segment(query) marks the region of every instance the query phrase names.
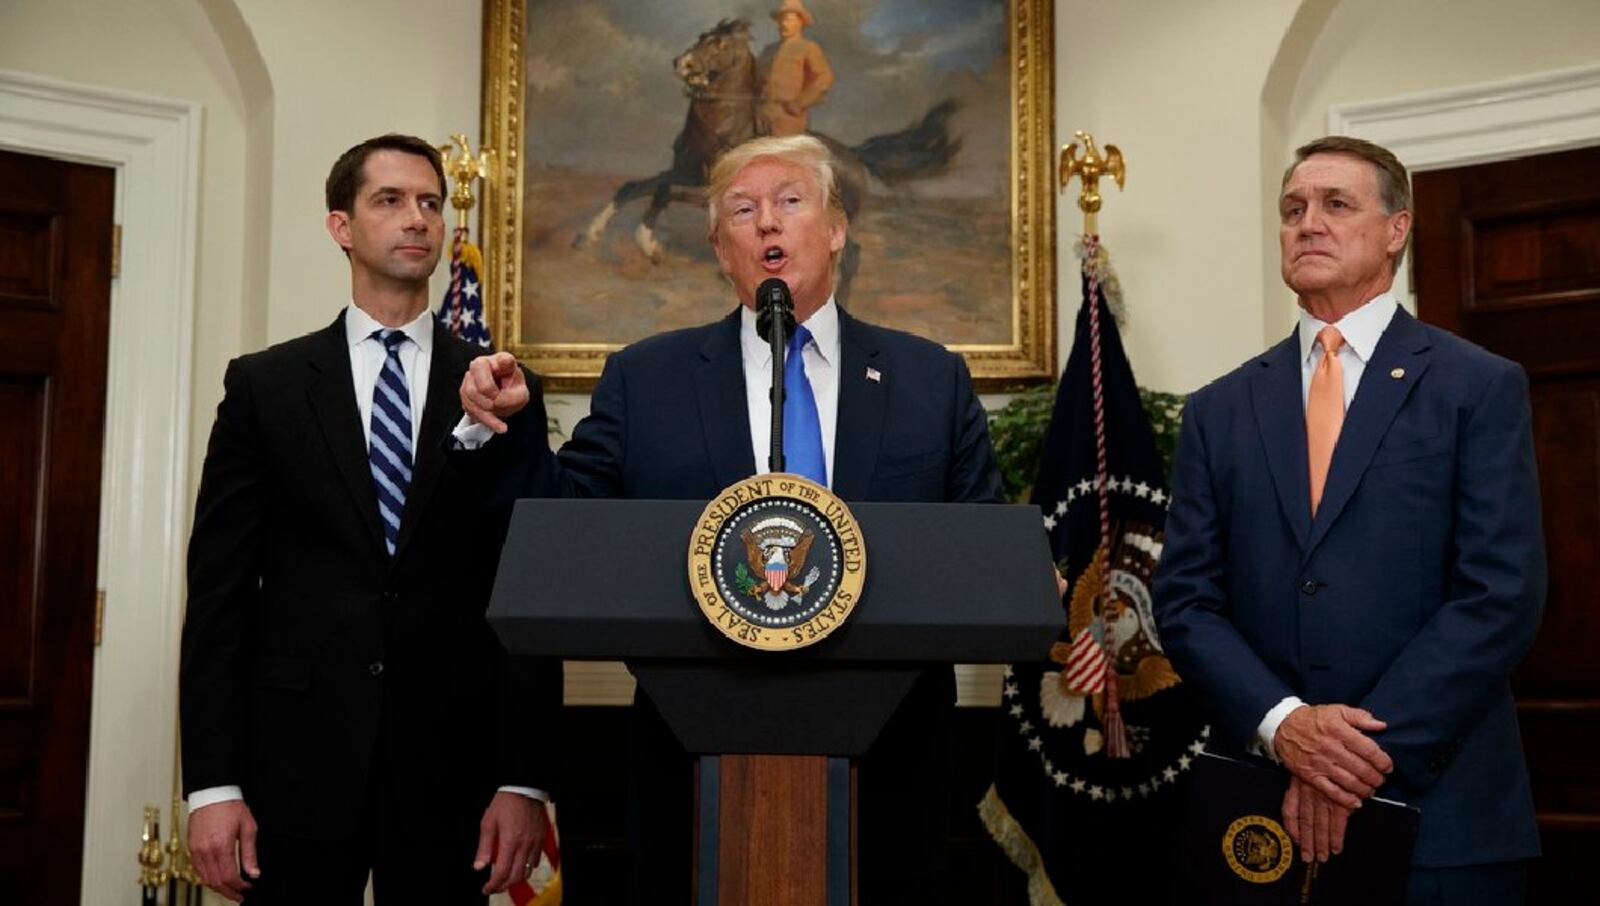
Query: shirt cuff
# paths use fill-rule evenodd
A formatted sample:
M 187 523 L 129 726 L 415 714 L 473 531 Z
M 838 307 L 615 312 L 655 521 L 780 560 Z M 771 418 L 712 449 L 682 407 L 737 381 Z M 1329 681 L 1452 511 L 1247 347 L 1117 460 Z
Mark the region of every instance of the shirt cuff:
M 1279 759 L 1275 751 L 1274 742 L 1276 733 L 1283 720 L 1293 711 L 1306 704 L 1296 696 L 1291 695 L 1286 697 L 1269 710 L 1259 725 L 1254 745 L 1267 757 L 1276 763 Z
M 207 806 L 230 801 L 238 801 L 243 799 L 242 788 L 236 785 L 226 785 L 197 790 L 189 794 L 187 801 L 190 814 Z
M 548 793 L 540 789 L 515 786 L 500 786 L 497 791 L 513 793 L 537 800 L 548 805 L 550 801 Z
M 494 432 L 487 427 L 476 422 L 468 415 L 464 414 L 452 432 L 457 449 L 474 450 L 479 448 L 493 438 Z

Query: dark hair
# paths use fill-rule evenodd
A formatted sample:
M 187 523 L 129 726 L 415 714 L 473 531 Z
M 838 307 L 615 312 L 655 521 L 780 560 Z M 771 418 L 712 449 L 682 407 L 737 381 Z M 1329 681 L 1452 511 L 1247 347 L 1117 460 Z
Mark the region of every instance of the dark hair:
M 344 152 L 334 164 L 325 182 L 325 198 L 328 211 L 353 212 L 355 198 L 362 187 L 364 175 L 364 165 L 368 157 L 376 151 L 389 150 L 411 154 L 426 158 L 439 178 L 441 198 L 448 194 L 441 154 L 435 146 L 415 136 L 391 133 L 366 140 Z

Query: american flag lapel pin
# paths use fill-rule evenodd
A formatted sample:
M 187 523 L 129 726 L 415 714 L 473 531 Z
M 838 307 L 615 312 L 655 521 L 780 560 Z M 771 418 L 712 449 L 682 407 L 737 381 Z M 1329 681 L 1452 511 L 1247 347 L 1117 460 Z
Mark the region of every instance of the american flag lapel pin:
M 881 382 L 882 375 L 880 371 L 872 367 L 866 367 L 866 377 L 869 381 L 876 382 Z

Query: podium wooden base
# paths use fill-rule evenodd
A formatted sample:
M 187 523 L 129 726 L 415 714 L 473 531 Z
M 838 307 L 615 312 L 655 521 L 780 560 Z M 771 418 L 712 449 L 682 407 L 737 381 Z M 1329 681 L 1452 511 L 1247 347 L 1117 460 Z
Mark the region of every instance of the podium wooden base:
M 695 902 L 698 906 L 739 906 L 756 903 L 778 906 L 851 906 L 855 901 L 854 770 L 848 759 L 823 756 L 765 755 L 708 755 L 698 758 Z

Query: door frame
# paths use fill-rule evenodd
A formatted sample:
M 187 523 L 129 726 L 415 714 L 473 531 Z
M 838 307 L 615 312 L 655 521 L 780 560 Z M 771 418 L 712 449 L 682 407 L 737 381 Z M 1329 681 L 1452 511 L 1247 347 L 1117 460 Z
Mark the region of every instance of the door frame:
M 1412 173 L 1489 162 L 1600 144 L 1600 65 L 1580 67 L 1329 107 L 1327 118 L 1328 134 L 1353 136 L 1371 140 L 1389 149 Z M 1397 271 L 1393 291 L 1413 315 L 1416 310 L 1409 265 Z
M 97 586 L 107 595 L 100 644 L 95 651 L 81 889 L 85 902 L 101 901 L 123 888 L 132 897 L 143 806 L 160 805 L 165 815 L 171 797 L 175 744 L 178 645 L 183 609 L 183 549 L 189 519 L 188 462 L 201 123 L 201 105 L 0 69 L 0 149 L 111 167 L 116 171 L 114 221 L 123 227 L 120 276 L 112 281 Z

